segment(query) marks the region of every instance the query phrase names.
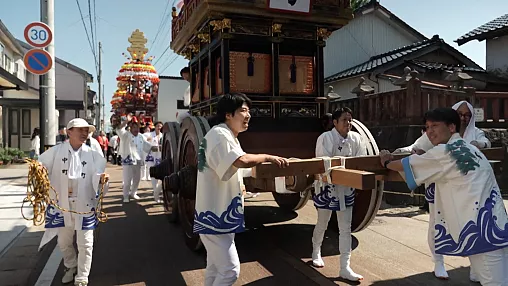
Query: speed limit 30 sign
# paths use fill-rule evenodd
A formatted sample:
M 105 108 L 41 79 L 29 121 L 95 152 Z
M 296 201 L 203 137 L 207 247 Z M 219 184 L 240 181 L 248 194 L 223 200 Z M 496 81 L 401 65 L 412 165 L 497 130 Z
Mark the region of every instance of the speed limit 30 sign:
M 49 26 L 44 23 L 40 22 L 32 22 L 25 27 L 24 33 L 24 37 L 27 42 L 32 46 L 38 48 L 44 48 L 48 46 L 51 42 L 53 38 L 52 32 Z

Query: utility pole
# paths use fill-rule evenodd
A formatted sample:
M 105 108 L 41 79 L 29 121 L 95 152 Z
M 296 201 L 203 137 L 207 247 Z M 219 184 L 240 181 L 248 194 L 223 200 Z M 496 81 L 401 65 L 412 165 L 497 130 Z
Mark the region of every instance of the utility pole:
M 103 131 L 103 127 L 101 123 L 101 104 L 103 103 L 102 96 L 102 83 L 101 85 L 102 77 L 102 68 L 101 70 L 102 59 L 101 55 L 102 51 L 102 45 L 100 41 L 99 43 L 99 61 L 98 65 L 99 69 L 98 74 L 98 98 L 99 102 L 97 110 L 97 125 L 99 130 Z
M 105 105 L 104 92 L 105 88 L 104 90 L 104 83 L 102 86 L 102 121 L 101 123 L 104 130 L 105 127 Z
M 46 75 L 41 75 L 39 78 L 39 87 L 40 115 L 41 146 L 41 153 L 45 151 L 48 148 L 56 144 L 57 127 L 56 116 L 56 111 L 55 100 L 56 96 L 55 91 L 55 63 Z M 54 19 L 54 0 L 41 0 L 40 3 L 41 17 L 41 21 L 49 26 L 53 33 L 53 40 L 47 47 L 47 51 L 50 54 L 54 64 L 55 54 L 55 49 L 54 44 L 55 40 Z

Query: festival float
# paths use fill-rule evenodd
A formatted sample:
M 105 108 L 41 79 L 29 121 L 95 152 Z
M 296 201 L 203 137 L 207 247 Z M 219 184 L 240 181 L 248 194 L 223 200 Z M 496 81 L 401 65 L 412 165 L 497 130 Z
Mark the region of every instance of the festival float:
M 143 125 L 153 123 L 154 115 L 157 110 L 157 103 L 159 84 L 160 80 L 155 68 L 152 64 L 153 57 L 146 58 L 148 50 L 145 46 L 147 40 L 142 32 L 136 29 L 128 40 L 132 45 L 126 49 L 130 54 L 130 58 L 123 53 L 122 55 L 126 56 L 128 61 L 124 63 L 119 71 L 117 78 L 117 88 L 111 101 L 112 108 L 111 125 L 115 128 L 120 122 L 120 117 L 133 113 Z

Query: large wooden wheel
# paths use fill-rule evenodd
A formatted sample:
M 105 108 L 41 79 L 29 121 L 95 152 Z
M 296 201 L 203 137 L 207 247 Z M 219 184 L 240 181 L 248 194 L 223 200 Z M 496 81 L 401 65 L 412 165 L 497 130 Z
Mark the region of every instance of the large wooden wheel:
M 355 202 L 353 209 L 352 225 L 351 226 L 352 232 L 358 232 L 366 228 L 372 221 L 375 217 L 380 206 L 382 200 L 384 185 L 384 181 L 377 181 L 376 189 L 370 190 L 356 190 Z M 375 140 L 368 128 L 359 121 L 353 118 L 352 125 L 352 130 L 358 132 L 362 137 L 367 146 L 367 155 L 379 155 L 379 149 Z
M 188 117 L 183 120 L 181 127 L 181 134 L 178 146 L 178 157 L 179 181 L 180 189 L 178 193 L 178 206 L 180 223 L 184 232 L 185 240 L 188 247 L 193 250 L 198 250 L 202 248 L 202 244 L 198 235 L 193 232 L 197 176 L 197 166 L 199 145 L 201 141 L 210 128 L 207 120 L 203 117 Z
M 304 207 L 309 200 L 312 194 L 312 186 L 313 178 L 310 176 L 294 176 L 290 177 L 286 177 L 286 188 L 288 192 L 282 193 L 272 192 L 274 199 L 281 209 L 288 211 L 296 211 Z
M 162 153 L 162 161 L 167 165 L 167 169 L 162 180 L 163 200 L 165 211 L 170 222 L 178 222 L 178 199 L 177 194 L 178 190 L 171 189 L 169 182 L 169 176 L 178 171 L 178 162 L 177 158 L 179 137 L 180 135 L 180 124 L 176 122 L 166 122 L 163 128 L 164 133 Z

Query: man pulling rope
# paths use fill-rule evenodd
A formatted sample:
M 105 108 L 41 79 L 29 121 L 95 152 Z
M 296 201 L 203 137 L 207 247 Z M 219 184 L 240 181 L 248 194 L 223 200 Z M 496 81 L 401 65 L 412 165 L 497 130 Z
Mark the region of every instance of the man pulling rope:
M 30 167 L 27 198 L 23 201 L 34 206 L 34 224 L 41 224 L 45 220 L 45 232 L 40 244 L 40 248 L 58 235 L 58 245 L 63 255 L 65 270 L 62 280 L 64 284 L 74 281 L 75 285 L 83 286 L 88 284 L 88 276 L 91 268 L 94 236 L 94 230 L 98 225 L 99 221 L 105 221 L 106 217 L 101 208 L 103 195 L 107 192 L 109 175 L 105 173 L 106 160 L 100 152 L 91 148 L 85 144 L 90 133 L 95 131 L 95 127 L 87 123 L 84 119 L 77 118 L 70 121 L 67 126 L 69 141 L 55 146 L 44 152 L 39 158 L 39 163 L 32 161 Z M 78 251 L 77 257 L 73 244 L 74 231 L 76 232 Z M 46 213 L 43 220 L 42 213 Z

